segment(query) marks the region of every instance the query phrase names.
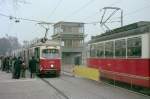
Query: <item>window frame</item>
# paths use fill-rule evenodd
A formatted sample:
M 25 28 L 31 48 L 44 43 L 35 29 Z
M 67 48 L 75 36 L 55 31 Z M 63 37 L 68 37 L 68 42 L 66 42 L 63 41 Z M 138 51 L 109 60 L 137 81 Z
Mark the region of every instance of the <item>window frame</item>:
M 104 46 L 105 52 L 104 53 L 105 53 L 105 58 L 113 58 L 114 57 L 114 51 L 115 49 L 114 49 L 114 41 L 108 41 L 108 42 L 105 42 L 105 46 Z M 112 43 L 112 45 L 110 46 L 109 43 Z M 108 45 L 107 45 L 108 44 Z M 108 50 L 109 49 L 109 50 Z M 109 52 L 109 53 L 108 52 Z M 111 52 L 111 53 L 110 53 Z M 111 54 L 111 55 L 110 55 Z
M 141 58 L 142 56 L 142 38 L 140 36 L 136 36 L 138 37 L 127 38 L 127 57 L 130 58 Z M 133 43 L 134 40 L 139 40 L 140 44 L 139 42 L 139 45 L 136 45 L 137 42 L 135 43 L 130 44 L 130 47 L 129 45 L 129 41 L 130 39 Z M 138 53 L 135 51 L 139 51 L 141 52 L 136 55 L 130 55 L 133 54 Z M 132 47 L 132 50 L 131 51 L 135 50 L 134 51 L 134 53 L 129 52 Z M 135 49 L 133 49 L 133 48 L 134 48 Z
M 126 55 L 127 51 L 127 43 L 125 38 L 121 39 L 115 40 L 115 44 L 114 42 L 115 46 L 115 51 L 114 49 L 115 53 L 115 57 L 118 58 L 126 58 L 127 53 Z M 117 55 L 117 51 L 120 52 L 121 52 L 121 55 Z M 118 46 L 117 44 L 118 42 Z M 118 50 L 119 50 L 120 51 L 118 51 Z

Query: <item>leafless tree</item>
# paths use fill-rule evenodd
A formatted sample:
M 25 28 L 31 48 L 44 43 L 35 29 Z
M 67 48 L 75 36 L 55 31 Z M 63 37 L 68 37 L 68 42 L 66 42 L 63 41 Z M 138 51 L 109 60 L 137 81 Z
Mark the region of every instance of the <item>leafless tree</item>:
M 7 52 L 11 52 L 11 51 L 20 47 L 21 47 L 21 44 L 17 41 L 19 40 L 15 37 L 9 36 L 8 35 L 5 37 L 0 38 L 0 55 L 3 55 Z

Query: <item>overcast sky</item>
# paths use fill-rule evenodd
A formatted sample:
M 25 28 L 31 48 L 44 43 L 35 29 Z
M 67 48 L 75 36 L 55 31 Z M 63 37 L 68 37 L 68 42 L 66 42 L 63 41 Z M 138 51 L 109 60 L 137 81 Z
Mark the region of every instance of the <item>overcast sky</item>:
M 96 22 L 101 20 L 102 12 L 99 11 L 104 7 L 110 6 L 117 7 L 123 9 L 124 15 L 123 23 L 126 25 L 134 22 L 143 21 L 150 21 L 150 0 L 17 0 L 21 2 L 18 3 L 14 3 L 13 1 L 18 1 L 16 0 L 0 0 L 0 13 L 7 15 L 24 18 L 31 19 L 40 20 L 49 22 L 53 22 L 55 23 L 60 21 L 83 22 L 87 23 L 90 22 Z M 13 36 L 17 36 L 18 37 L 20 42 L 24 41 L 25 40 L 31 40 L 35 38 L 39 38 L 44 36 L 44 32 L 46 31 L 35 22 L 26 21 L 20 20 L 20 22 L 15 24 L 14 20 L 10 20 L 10 19 L 6 17 L 0 16 L 0 37 L 2 37 L 6 34 Z M 101 28 L 99 24 L 85 24 L 85 34 L 88 34 L 87 41 L 90 37 L 90 36 L 99 34 L 105 31 Z M 108 26 L 112 29 L 113 28 L 119 27 L 119 23 L 113 23 Z M 52 35 L 53 31 L 53 29 L 51 26 L 48 36 Z M 119 16 L 119 12 L 113 17 L 115 21 L 119 19 L 115 18 Z M 21 3 L 24 1 L 26 1 L 26 3 Z M 108 16 L 110 12 L 109 11 L 106 15 L 108 14 Z

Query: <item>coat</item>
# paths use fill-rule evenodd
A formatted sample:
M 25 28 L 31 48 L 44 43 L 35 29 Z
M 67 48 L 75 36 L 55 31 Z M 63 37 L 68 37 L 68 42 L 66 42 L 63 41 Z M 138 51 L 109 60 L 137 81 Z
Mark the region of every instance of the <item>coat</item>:
M 31 59 L 29 62 L 29 68 L 31 73 L 36 73 L 36 69 L 37 63 L 38 63 L 36 59 Z
M 15 78 L 19 79 L 21 70 L 22 61 L 18 59 L 17 59 L 14 64 L 14 76 L 13 74 L 14 78 Z
M 14 64 L 15 73 L 16 72 L 20 72 L 21 68 L 22 62 L 21 60 L 17 59 Z

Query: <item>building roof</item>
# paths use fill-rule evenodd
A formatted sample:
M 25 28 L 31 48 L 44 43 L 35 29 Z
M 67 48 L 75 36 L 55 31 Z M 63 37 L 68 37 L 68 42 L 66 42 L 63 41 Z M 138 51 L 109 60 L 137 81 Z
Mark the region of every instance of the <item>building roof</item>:
M 82 22 L 67 22 L 61 21 L 56 23 L 55 22 L 54 26 L 60 24 L 85 24 Z

